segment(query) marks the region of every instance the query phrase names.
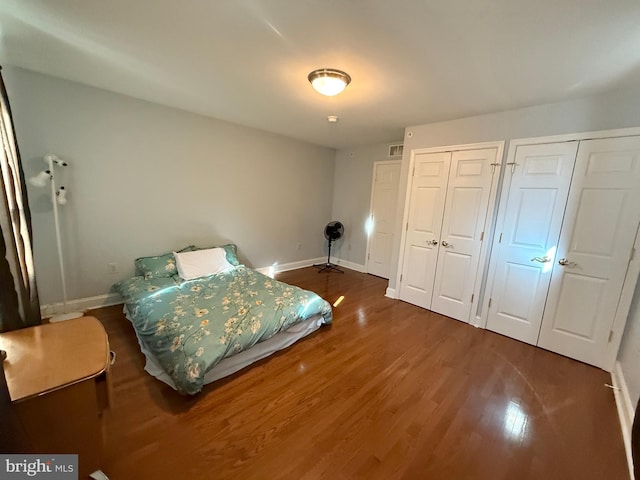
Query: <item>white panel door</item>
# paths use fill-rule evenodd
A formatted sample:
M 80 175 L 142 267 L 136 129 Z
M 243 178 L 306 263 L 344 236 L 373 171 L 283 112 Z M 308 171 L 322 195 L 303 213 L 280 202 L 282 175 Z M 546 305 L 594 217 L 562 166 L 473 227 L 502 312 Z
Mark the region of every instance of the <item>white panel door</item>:
M 426 153 L 416 154 L 414 160 L 414 170 L 412 178 L 407 228 L 404 246 L 404 255 L 399 295 L 400 299 L 427 309 L 430 307 L 436 268 L 438 251 L 451 157 L 451 151 L 440 153 Z
M 395 220 L 401 165 L 401 161 L 395 162 L 382 162 L 374 164 L 374 177 L 372 193 L 370 221 L 371 225 L 371 230 L 367 255 L 367 272 L 388 279 L 389 277 L 391 252 L 393 244 Z
M 496 255 L 496 267 L 492 290 L 490 294 L 487 328 L 510 337 L 535 345 L 537 342 L 565 208 L 578 146 L 578 142 L 565 142 L 561 143 L 518 146 L 514 156 L 506 166 L 500 210 L 504 212 L 504 219 L 496 234 L 499 243 Z
M 624 137 L 622 138 L 581 141 L 579 149 L 563 226 L 541 329 L 538 346 L 605 369 L 611 331 L 627 270 L 640 219 L 640 137 Z
M 497 161 L 497 148 L 453 152 L 446 198 L 440 247 L 438 257 L 435 281 L 431 305 L 431 310 L 461 321 L 468 322 L 470 313 L 484 230 L 493 179 L 499 171 L 494 165 Z

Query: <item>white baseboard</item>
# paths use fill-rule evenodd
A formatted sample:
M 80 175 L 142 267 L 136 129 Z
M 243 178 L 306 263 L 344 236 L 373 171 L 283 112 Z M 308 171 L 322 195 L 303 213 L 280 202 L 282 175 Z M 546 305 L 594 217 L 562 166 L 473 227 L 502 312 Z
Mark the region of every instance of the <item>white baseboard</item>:
M 256 268 L 255 270 L 267 275 L 271 273 L 275 273 L 307 267 L 317 264 L 326 264 L 326 258 L 322 257 L 317 258 L 283 264 L 275 264 L 271 266 Z M 364 273 L 365 271 L 365 266 L 344 260 L 332 258 L 331 260 L 333 264 L 341 266 L 353 270 Z
M 394 299 L 397 299 L 397 293 L 396 289 L 391 288 L 387 288 L 385 294 L 386 297 Z
M 323 263 L 325 260 L 321 257 L 313 259 L 310 259 L 282 264 L 275 263 L 270 266 L 256 268 L 254 269 L 266 275 L 271 275 L 275 273 L 287 271 L 302 268 L 308 267 L 318 263 Z
M 117 293 L 110 293 L 101 295 L 71 300 L 67 302 L 67 311 L 78 311 L 83 312 L 87 310 L 97 308 L 115 305 L 124 303 L 122 297 Z M 281 264 L 275 264 L 271 266 L 256 268 L 256 270 L 266 275 L 307 267 L 317 264 L 325 263 L 326 259 L 322 256 L 317 258 Z M 41 316 L 45 318 L 64 313 L 64 306 L 62 302 L 57 303 L 41 305 Z M 331 259 L 337 264 L 356 271 L 363 272 L 364 266 L 350 262 Z
M 634 480 L 634 472 L 631 445 L 631 433 L 635 413 L 635 409 L 629 393 L 620 362 L 616 362 L 613 372 L 611 374 L 612 380 L 612 384 L 614 388 L 614 395 L 620 420 L 623 438 L 630 474 L 630 479 Z
M 470 322 L 471 325 L 477 328 L 482 328 L 481 325 L 481 317 L 476 315 L 477 316 L 472 317 L 471 321 Z
M 345 260 L 339 259 L 332 259 L 332 263 L 334 263 L 337 265 L 362 273 L 366 273 L 366 266 Z
M 79 311 L 83 312 L 91 309 L 115 305 L 124 303 L 122 297 L 117 293 L 110 293 L 101 295 L 71 300 L 67 302 L 67 311 Z M 314 264 L 323 262 L 323 257 L 318 258 L 278 265 L 274 264 L 274 273 L 306 267 Z M 64 313 L 64 306 L 62 302 L 57 303 L 40 305 L 41 317 L 45 318 Z M 262 273 L 269 274 L 271 267 L 264 267 L 255 269 Z
M 76 311 L 83 312 L 87 310 L 97 308 L 115 305 L 123 303 L 121 296 L 117 293 L 111 293 L 102 295 L 72 300 L 67 302 L 67 311 Z M 62 302 L 58 303 L 41 305 L 41 317 L 46 318 L 64 313 L 64 306 Z

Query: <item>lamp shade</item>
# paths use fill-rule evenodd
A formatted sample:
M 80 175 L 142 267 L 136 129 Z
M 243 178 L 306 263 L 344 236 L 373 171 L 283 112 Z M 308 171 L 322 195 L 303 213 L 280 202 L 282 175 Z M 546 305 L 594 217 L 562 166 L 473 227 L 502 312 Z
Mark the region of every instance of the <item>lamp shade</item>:
M 44 171 L 42 171 L 35 176 L 30 178 L 29 181 L 30 184 L 36 187 L 45 187 L 50 179 L 51 177 L 51 173 L 48 169 Z
M 67 203 L 66 190 L 64 186 L 61 186 L 57 193 L 57 203 L 60 205 L 64 205 Z
M 308 76 L 308 80 L 316 91 L 321 94 L 327 96 L 334 96 L 342 92 L 351 81 L 351 77 L 346 73 L 342 71 L 334 69 L 323 68 L 311 72 Z

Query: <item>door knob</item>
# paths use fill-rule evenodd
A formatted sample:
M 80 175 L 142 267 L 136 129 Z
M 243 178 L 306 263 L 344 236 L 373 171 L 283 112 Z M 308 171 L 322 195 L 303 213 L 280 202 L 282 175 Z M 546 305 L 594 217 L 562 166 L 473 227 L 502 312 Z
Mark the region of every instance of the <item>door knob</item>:
M 433 239 L 433 240 L 425 242 L 428 244 L 433 245 L 433 246 L 438 245 L 438 240 Z
M 564 266 L 566 266 L 570 264 L 571 263 L 568 259 L 564 258 L 562 258 L 558 260 L 558 264 Z
M 534 261 L 542 263 L 547 263 L 551 261 L 551 258 L 547 256 L 541 257 L 537 256 L 539 257 L 534 257 L 530 260 L 533 261 Z
M 441 243 L 442 246 L 445 247 L 452 247 L 453 245 L 448 243 L 448 242 L 443 240 Z

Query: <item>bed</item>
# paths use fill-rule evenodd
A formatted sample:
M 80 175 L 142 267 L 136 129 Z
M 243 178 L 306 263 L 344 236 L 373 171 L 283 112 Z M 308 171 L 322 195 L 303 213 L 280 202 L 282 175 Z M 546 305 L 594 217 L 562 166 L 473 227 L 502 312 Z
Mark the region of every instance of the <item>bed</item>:
M 258 360 L 287 347 L 332 321 L 331 305 L 315 293 L 275 280 L 238 262 L 235 245 L 230 244 L 220 247 L 201 249 L 191 246 L 179 251 L 151 257 L 142 257 L 136 260 L 136 276 L 113 285 L 124 299 L 124 313 L 133 326 L 142 352 L 146 358 L 146 371 L 182 393 L 192 395 L 201 391 L 203 385 L 233 373 Z

